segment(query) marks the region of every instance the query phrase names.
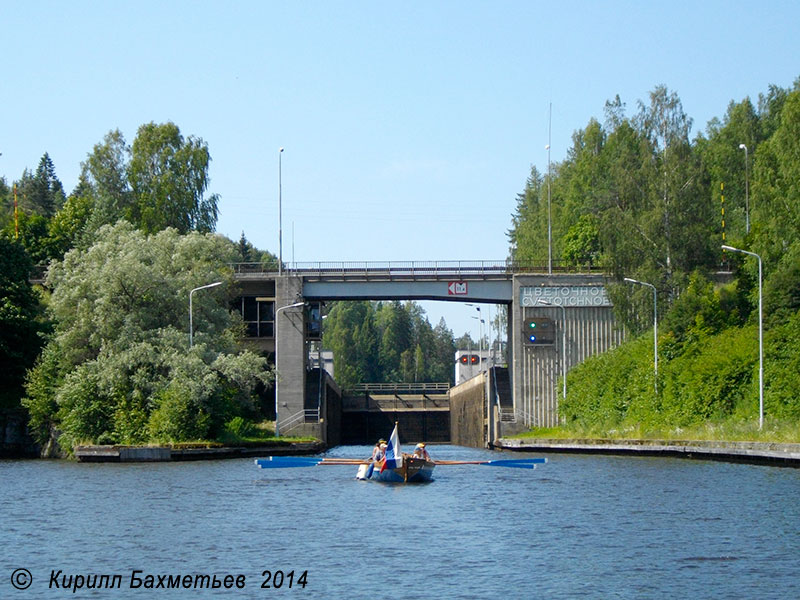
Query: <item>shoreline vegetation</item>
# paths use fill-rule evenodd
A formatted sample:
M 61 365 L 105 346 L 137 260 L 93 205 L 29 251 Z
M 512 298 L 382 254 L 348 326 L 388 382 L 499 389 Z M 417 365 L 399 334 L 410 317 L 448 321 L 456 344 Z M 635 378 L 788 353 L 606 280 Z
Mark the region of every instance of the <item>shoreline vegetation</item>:
M 543 265 L 553 256 L 557 265 L 604 271 L 616 318 L 629 340 L 617 349 L 587 359 L 567 372 L 568 392 L 559 401 L 558 429 L 530 431 L 523 439 L 563 438 L 748 440 L 770 442 L 800 442 L 800 124 L 800 78 L 787 88 L 772 85 L 756 98 L 730 102 L 725 113 L 692 137 L 692 123 L 677 94 L 660 84 L 630 112 L 619 95 L 605 104 L 603 121 L 593 118 L 575 133 L 566 158 L 543 174 L 531 167 L 507 232 L 511 260 Z M 35 172 L 25 171 L 17 182 L 0 181 L 0 294 L 0 357 L 8 375 L 0 380 L 0 409 L 26 410 L 28 436 L 57 455 L 85 443 L 102 445 L 270 443 L 269 429 L 254 424 L 273 415 L 264 400 L 276 374 L 267 354 L 247 347 L 245 322 L 231 303 L 238 293 L 230 264 L 255 260 L 274 265 L 277 257 L 252 247 L 243 234 L 238 243 L 215 233 L 219 196 L 208 191 L 210 151 L 202 138 L 183 135 L 175 123 L 141 125 L 131 146 L 118 130 L 109 132 L 87 157 L 78 187 L 67 195 L 46 152 Z M 338 362 L 363 365 L 351 377 L 366 382 L 422 376 L 438 343 L 452 359 L 447 329 L 413 328 L 411 312 L 398 310 L 370 311 L 367 305 L 340 305 L 325 325 L 327 343 L 337 356 L 336 374 L 347 380 Z M 763 332 L 763 430 L 759 431 L 760 341 Z M 43 287 L 33 287 L 30 275 L 33 264 L 47 265 Z M 18 191 L 23 201 L 18 212 L 9 210 Z M 376 359 L 390 371 L 366 370 Z M 417 333 L 431 344 L 410 344 Z

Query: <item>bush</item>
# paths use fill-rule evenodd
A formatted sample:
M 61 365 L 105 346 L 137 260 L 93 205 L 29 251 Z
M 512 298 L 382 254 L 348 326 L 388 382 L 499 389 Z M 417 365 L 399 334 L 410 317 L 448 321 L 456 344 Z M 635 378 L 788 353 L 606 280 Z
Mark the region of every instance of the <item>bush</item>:
M 236 439 L 243 439 L 248 437 L 252 437 L 256 429 L 254 423 L 241 417 L 235 417 L 225 424 L 225 432 Z
M 156 407 L 150 415 L 148 426 L 149 434 L 153 440 L 165 442 L 183 441 L 204 439 L 208 433 L 210 420 L 207 414 L 194 404 L 190 390 L 180 382 L 175 381 L 155 396 L 154 403 Z

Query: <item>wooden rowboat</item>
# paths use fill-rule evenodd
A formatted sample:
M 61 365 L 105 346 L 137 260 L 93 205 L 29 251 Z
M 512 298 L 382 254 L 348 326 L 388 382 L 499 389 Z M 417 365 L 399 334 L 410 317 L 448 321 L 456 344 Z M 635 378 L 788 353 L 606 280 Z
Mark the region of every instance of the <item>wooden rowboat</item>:
M 534 469 L 535 465 L 546 462 L 545 458 L 510 459 L 475 461 L 463 461 L 445 460 L 436 462 L 401 452 L 396 424 L 389 441 L 383 459 L 379 462 L 357 459 L 330 457 L 311 457 L 271 456 L 264 459 L 256 459 L 255 463 L 261 468 L 284 468 L 321 466 L 358 466 L 356 479 L 403 483 L 425 482 L 431 481 L 435 465 L 482 465 Z
M 360 480 L 364 480 L 368 479 L 376 481 L 403 483 L 408 483 L 425 482 L 430 481 L 436 464 L 435 462 L 412 456 L 404 453 L 402 466 L 392 469 L 384 469 L 382 472 L 378 465 L 370 464 L 364 464 L 359 466 L 356 478 Z

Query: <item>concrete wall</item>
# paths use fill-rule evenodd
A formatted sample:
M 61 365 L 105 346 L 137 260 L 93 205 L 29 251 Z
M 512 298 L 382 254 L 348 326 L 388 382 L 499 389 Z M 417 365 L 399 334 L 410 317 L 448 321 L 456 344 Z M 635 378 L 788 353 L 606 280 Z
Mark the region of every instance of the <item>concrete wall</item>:
M 302 300 L 302 279 L 284 275 L 276 280 L 276 352 L 277 372 L 276 383 L 278 426 L 303 410 L 305 406 L 305 386 L 307 353 L 305 339 L 305 310 L 301 307 L 281 309 Z
M 474 447 L 485 447 L 485 426 L 486 398 L 485 394 L 486 386 L 485 373 L 450 389 L 450 433 L 451 443 L 458 445 Z
M 398 429 L 401 443 L 432 442 L 450 442 L 450 412 L 446 410 L 406 410 L 404 411 L 348 411 L 342 413 L 342 444 L 373 444 L 380 438 L 388 439 L 397 421 Z
M 597 275 L 527 275 L 514 277 L 514 302 L 512 306 L 510 331 L 512 344 L 514 406 L 519 420 L 527 427 L 549 427 L 558 425 L 558 398 L 561 394 L 564 385 L 559 381 L 566 366 L 566 372 L 590 356 L 612 349 L 624 341 L 625 333 L 615 320 L 612 306 L 575 306 L 565 305 L 563 312 L 560 307 L 542 305 L 526 306 L 520 301 L 521 289 L 525 287 L 559 288 L 604 287 L 604 277 Z M 550 346 L 531 346 L 524 343 L 522 330 L 525 319 L 536 316 L 549 317 L 554 321 L 556 328 L 555 344 Z

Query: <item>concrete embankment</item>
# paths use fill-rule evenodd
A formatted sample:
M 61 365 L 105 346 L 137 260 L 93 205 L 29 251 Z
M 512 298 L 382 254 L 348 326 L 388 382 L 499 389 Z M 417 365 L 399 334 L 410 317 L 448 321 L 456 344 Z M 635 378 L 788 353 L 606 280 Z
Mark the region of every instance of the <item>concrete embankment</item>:
M 325 447 L 321 442 L 298 442 L 272 445 L 264 445 L 225 447 L 183 447 L 175 448 L 163 446 L 78 446 L 74 448 L 74 457 L 81 462 L 156 462 L 227 459 L 252 457 L 270 455 L 294 455 L 313 454 L 323 451 Z
M 650 440 L 574 439 L 565 439 L 502 438 L 494 443 L 495 448 L 513 451 L 636 456 L 666 456 L 705 460 L 710 460 L 792 467 L 800 467 L 800 444 L 792 443 L 700 441 Z

